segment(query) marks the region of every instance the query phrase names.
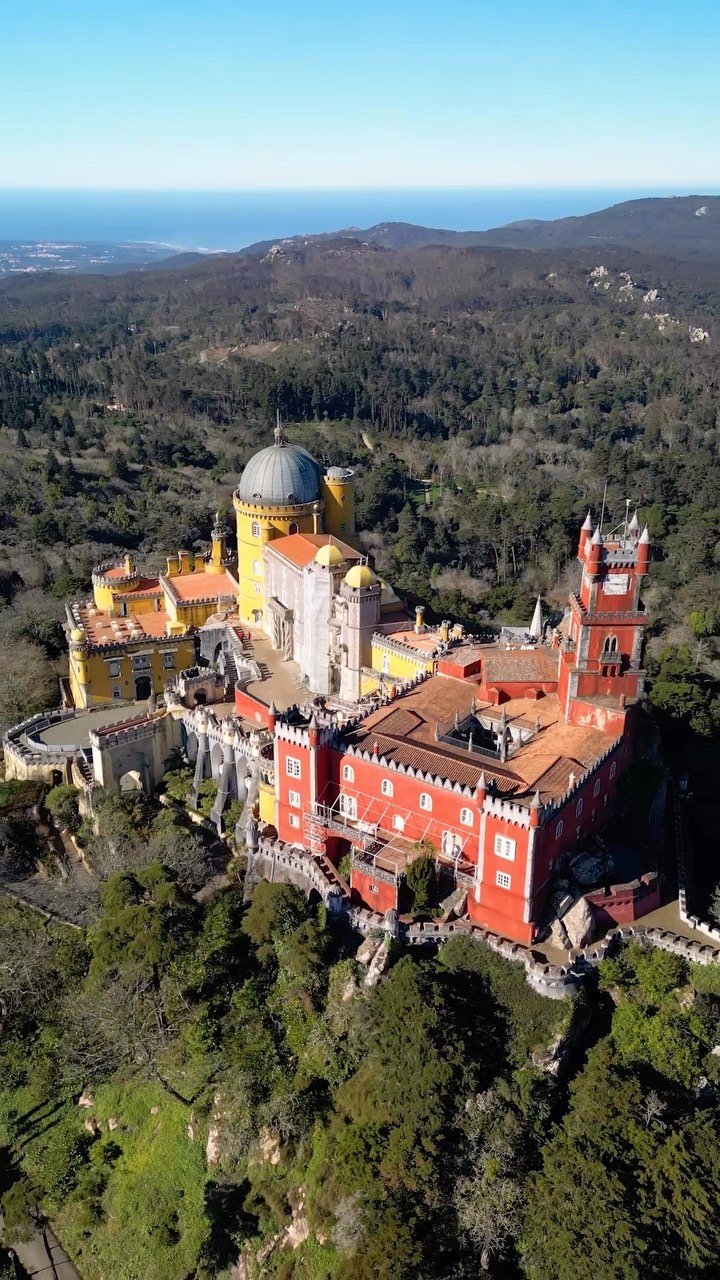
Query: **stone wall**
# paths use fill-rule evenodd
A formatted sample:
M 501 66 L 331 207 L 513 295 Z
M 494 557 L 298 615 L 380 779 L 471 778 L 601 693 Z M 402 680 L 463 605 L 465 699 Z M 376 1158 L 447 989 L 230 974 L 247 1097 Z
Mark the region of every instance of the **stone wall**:
M 619 927 L 611 931 L 602 942 L 577 952 L 566 966 L 551 964 L 520 944 L 492 933 L 463 919 L 449 922 L 422 921 L 409 924 L 398 919 L 395 911 L 384 915 L 351 903 L 349 887 L 327 858 L 311 854 L 300 847 L 287 845 L 280 841 L 260 840 L 257 850 L 248 849 L 248 886 L 260 879 L 290 883 L 307 893 L 316 891 L 334 915 L 343 915 L 353 929 L 365 937 L 373 931 L 390 933 L 408 946 L 437 945 L 454 937 L 469 937 L 482 943 L 507 960 L 524 966 L 527 983 L 545 998 L 560 999 L 579 991 L 588 972 L 597 966 L 608 953 L 622 942 L 634 939 L 682 956 L 691 963 L 720 964 L 720 948 L 680 936 L 670 931 L 633 925 Z M 720 931 L 713 930 L 711 934 L 720 944 Z

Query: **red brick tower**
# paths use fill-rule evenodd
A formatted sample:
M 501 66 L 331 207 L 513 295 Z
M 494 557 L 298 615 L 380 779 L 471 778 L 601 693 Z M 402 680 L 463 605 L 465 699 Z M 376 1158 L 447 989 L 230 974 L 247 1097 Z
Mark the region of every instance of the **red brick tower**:
M 579 593 L 571 593 L 569 625 L 561 646 L 558 695 L 565 721 L 575 723 L 593 723 L 604 729 L 616 713 L 642 694 L 645 674 L 641 667 L 642 645 L 647 618 L 640 600 L 641 583 L 649 568 L 650 542 L 647 526 L 640 532 L 636 514 L 614 531 L 603 534 L 598 526 L 591 535 L 589 517 L 580 533 L 578 556 L 582 566 L 582 578 Z

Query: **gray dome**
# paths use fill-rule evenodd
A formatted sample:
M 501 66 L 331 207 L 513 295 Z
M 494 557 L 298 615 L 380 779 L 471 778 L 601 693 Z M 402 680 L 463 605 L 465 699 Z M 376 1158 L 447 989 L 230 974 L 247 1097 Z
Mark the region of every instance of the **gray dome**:
M 281 437 L 276 443 L 260 451 L 250 459 L 242 475 L 237 493 L 240 500 L 252 504 L 280 505 L 310 503 L 319 498 L 321 469 L 314 458 L 300 446 L 288 443 Z

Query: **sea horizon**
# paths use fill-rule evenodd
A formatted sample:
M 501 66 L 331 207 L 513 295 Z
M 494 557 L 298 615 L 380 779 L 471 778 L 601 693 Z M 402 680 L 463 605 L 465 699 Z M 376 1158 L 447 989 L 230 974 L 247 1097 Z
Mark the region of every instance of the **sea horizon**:
M 257 241 L 323 233 L 351 227 L 367 227 L 380 222 L 402 222 L 461 231 L 482 230 L 525 219 L 549 219 L 586 214 L 626 200 L 660 196 L 717 194 L 718 187 L 656 187 L 500 188 L 461 187 L 236 189 L 140 189 L 0 188 L 0 241 L 145 243 L 198 252 L 233 252 Z

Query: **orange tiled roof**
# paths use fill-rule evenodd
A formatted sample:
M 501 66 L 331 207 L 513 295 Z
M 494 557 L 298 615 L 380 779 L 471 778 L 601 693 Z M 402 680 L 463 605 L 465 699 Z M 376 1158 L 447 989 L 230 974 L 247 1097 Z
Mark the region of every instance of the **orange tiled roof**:
M 326 534 L 295 533 L 279 538 L 268 544 L 268 549 L 274 553 L 278 554 L 297 567 L 303 568 L 313 560 L 318 549 L 330 543 L 339 548 L 346 560 L 353 563 L 361 558 L 360 553 L 339 539 Z
M 90 645 L 97 646 L 124 644 L 140 640 L 144 637 L 159 639 L 167 635 L 168 612 L 154 610 L 126 616 L 113 616 L 107 611 L 96 610 L 92 604 L 86 604 L 79 607 L 78 614 L 80 622 L 85 630 Z
M 383 638 L 400 643 L 409 647 L 428 654 L 434 653 L 440 645 L 440 637 L 435 633 L 422 632 L 416 633 L 411 627 L 406 629 L 385 633 Z
M 436 674 L 391 703 L 374 711 L 346 735 L 345 740 L 372 752 L 377 741 L 379 753 L 397 763 L 417 768 L 453 782 L 474 787 L 482 770 L 499 791 L 531 797 L 538 788 L 544 804 L 560 797 L 568 789 L 570 772 L 580 775 L 605 753 L 615 736 L 593 728 L 564 723 L 556 694 L 552 693 L 540 698 L 515 698 L 500 706 L 478 702 L 476 682 Z M 475 696 L 477 715 L 496 721 L 505 713 L 508 725 L 521 724 L 524 728 L 539 726 L 527 742 L 514 749 L 505 765 L 478 750 L 472 753 L 461 747 L 435 741 L 436 725 L 445 734 L 457 713 L 462 719 L 469 714 Z
M 238 583 L 228 571 L 218 573 L 206 572 L 167 576 L 163 579 L 167 584 L 173 597 L 183 604 L 195 601 L 212 600 L 222 597 L 235 597 L 238 591 Z
M 162 590 L 158 577 L 144 577 L 133 585 L 128 587 L 120 592 L 114 592 L 115 599 L 124 600 L 130 599 L 135 595 L 154 595 L 161 596 Z

